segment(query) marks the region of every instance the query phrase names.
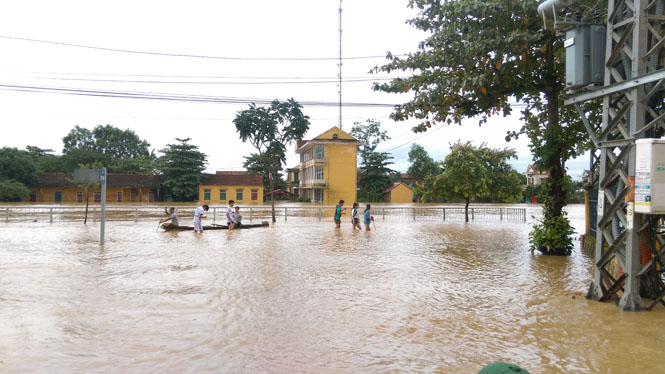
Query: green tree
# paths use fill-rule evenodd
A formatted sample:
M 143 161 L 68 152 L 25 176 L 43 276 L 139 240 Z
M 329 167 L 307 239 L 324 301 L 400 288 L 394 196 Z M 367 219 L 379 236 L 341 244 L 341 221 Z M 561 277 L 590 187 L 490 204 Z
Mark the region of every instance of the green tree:
M 393 163 L 389 161 L 393 157 L 386 152 L 376 152 L 376 149 L 380 143 L 390 139 L 386 131 L 381 131 L 381 122 L 373 119 L 367 119 L 365 124 L 359 122 L 355 122 L 351 130 L 350 134 L 363 144 L 359 147 L 360 163 L 360 167 L 358 171 L 358 183 L 359 193 L 358 199 L 366 201 L 381 201 L 383 192 L 392 182 L 391 174 L 395 172 L 387 166 Z
M 286 146 L 296 140 L 300 140 L 310 127 L 309 117 L 303 114 L 301 105 L 292 98 L 285 102 L 273 101 L 269 107 L 258 107 L 251 103 L 249 109 L 238 112 L 234 121 L 238 133 L 242 142 L 249 142 L 258 152 L 259 159 L 264 160 L 264 164 L 268 169 L 263 171 L 263 175 L 270 173 L 274 175 L 281 170 L 286 158 Z M 272 216 L 272 221 L 275 222 L 274 194 L 271 194 Z M 274 178 L 270 184 L 270 191 L 275 191 Z
M 82 188 L 85 196 L 85 206 L 84 221 L 84 225 L 87 224 L 88 213 L 89 209 L 89 202 L 90 192 L 94 189 L 101 187 L 101 183 L 97 182 L 95 183 L 89 183 L 77 184 L 77 187 Z M 97 161 L 90 164 L 79 164 L 78 167 L 80 169 L 99 169 L 103 168 L 102 162 Z M 73 179 L 68 182 L 74 183 Z
M 382 142 L 390 139 L 386 131 L 381 131 L 381 122 L 374 119 L 367 119 L 365 125 L 360 122 L 355 122 L 351 130 L 350 134 L 363 144 L 359 147 L 360 163 L 364 162 L 368 155 L 374 152 L 379 144 Z
M 412 144 L 411 148 L 408 154 L 408 160 L 410 165 L 407 171 L 409 177 L 418 182 L 422 182 L 426 177 L 440 174 L 442 170 L 440 164 L 430 157 L 427 151 L 420 145 L 416 144 Z
M 242 165 L 246 169 L 248 174 L 257 175 L 261 175 L 265 193 L 269 192 L 271 187 L 271 182 L 269 176 L 265 171 L 271 169 L 276 171 L 273 175 L 274 189 L 286 189 L 286 183 L 281 172 L 281 165 L 279 164 L 271 166 L 272 168 L 268 166 L 266 161 L 262 160 L 260 154 L 253 153 L 248 156 L 244 156 L 245 160 Z
M 0 149 L 0 180 L 13 180 L 25 185 L 33 185 L 37 182 L 36 167 L 32 155 L 28 152 L 17 148 L 4 147 Z
M 404 58 L 388 54 L 389 63 L 372 70 L 376 72 L 413 71 L 412 77 L 395 79 L 387 83 L 374 85 L 375 90 L 401 93 L 413 91 L 413 99 L 397 107 L 390 117 L 398 121 L 413 118 L 421 120 L 413 131 L 420 132 L 440 123 L 461 123 L 464 118 L 479 117 L 482 125 L 492 115 L 507 115 L 511 113 L 513 100 L 524 106 L 522 112 L 523 125 L 520 130 L 509 133 L 508 138 L 526 135 L 529 139 L 536 166 L 548 171 L 549 180 L 544 208 L 544 226 L 558 225 L 567 199 L 564 183 L 566 161 L 582 154 L 588 147 L 587 135 L 578 114 L 571 107 L 562 107 L 564 88 L 564 56 L 563 37 L 543 28 L 543 24 L 537 13 L 538 0 L 509 1 L 501 0 L 410 0 L 409 6 L 419 9 L 418 17 L 408 21 L 414 27 L 431 34 L 419 46 L 419 51 Z M 545 253 L 555 254 L 573 240 L 569 237 L 551 243 L 543 242 L 536 245 Z M 598 115 L 598 103 L 591 103 L 585 110 L 594 117 Z M 580 16 L 585 21 L 596 14 L 591 7 Z
M 390 186 L 393 181 L 392 175 L 396 172 L 387 166 L 393 163 L 389 161 L 393 158 L 390 154 L 383 152 L 369 152 L 363 160 L 360 167 L 358 180 L 359 196 L 359 200 L 370 201 L 383 201 L 383 191 Z
M 37 173 L 56 172 L 65 172 L 64 166 L 63 159 L 61 156 L 54 155 L 52 149 L 43 149 L 39 147 L 33 146 L 26 146 L 26 151 L 32 156 L 36 169 Z
M 465 221 L 468 222 L 468 208 L 470 201 L 478 198 L 489 197 L 504 201 L 515 201 L 521 197 L 521 189 L 519 173 L 506 161 L 517 156 L 514 149 L 491 149 L 483 145 L 476 147 L 469 142 L 464 143 L 458 142 L 450 146 L 451 152 L 443 161 L 443 173 L 433 177 L 426 177 L 424 184 L 416 188 L 416 193 L 422 194 L 425 199 L 432 198 L 451 200 L 463 200 L 465 204 Z
M 103 126 L 99 125 L 92 130 L 76 126 L 63 139 L 63 148 L 64 166 L 70 171 L 82 164 L 90 164 L 99 161 L 113 173 L 150 173 L 154 171 L 155 156 L 149 150 L 150 145 L 147 141 L 140 139 L 134 131 L 128 129 L 124 130 L 109 125 Z
M 203 153 L 199 151 L 197 146 L 187 143 L 191 140 L 190 138 L 182 139 L 176 138 L 179 144 L 169 144 L 164 148 L 159 151 L 164 154 L 157 159 L 157 163 L 158 169 L 162 177 L 162 184 L 173 197 L 177 201 L 195 201 L 198 197 L 198 189 L 207 160 L 207 156 Z
M 7 202 L 18 201 L 29 196 L 30 191 L 23 183 L 13 180 L 0 180 L 0 201 Z

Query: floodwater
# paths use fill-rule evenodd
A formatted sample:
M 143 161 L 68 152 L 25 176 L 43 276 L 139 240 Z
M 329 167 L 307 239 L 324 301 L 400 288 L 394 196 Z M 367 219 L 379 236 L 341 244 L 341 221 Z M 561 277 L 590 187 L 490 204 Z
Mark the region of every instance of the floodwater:
M 515 363 L 534 373 L 656 373 L 665 366 L 663 325 L 665 321 L 665 308 L 659 306 L 650 312 L 622 312 L 613 304 L 583 299 L 592 275 L 592 259 L 577 250 L 569 259 L 528 253 L 529 223 L 508 221 L 420 223 L 377 221 L 375 232 L 353 231 L 347 221 L 339 231 L 329 219 L 304 218 L 275 223 L 272 227 L 247 230 L 169 233 L 156 231 L 157 224 L 118 222 L 107 223 L 106 244 L 100 249 L 98 226 L 69 223 L 0 224 L 0 372 L 5 373 L 202 373 L 476 373 L 483 366 L 497 360 Z M 569 215 L 580 232 L 583 227 L 583 206 L 572 206 Z

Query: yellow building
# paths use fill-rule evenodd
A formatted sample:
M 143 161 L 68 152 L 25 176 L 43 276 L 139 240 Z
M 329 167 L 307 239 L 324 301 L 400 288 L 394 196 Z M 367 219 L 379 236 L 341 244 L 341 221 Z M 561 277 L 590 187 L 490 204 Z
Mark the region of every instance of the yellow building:
M 300 160 L 297 184 L 293 183 L 292 187 L 297 185 L 297 194 L 301 197 L 308 197 L 311 201 L 331 205 L 337 204 L 339 200 L 345 200 L 349 205 L 357 199 L 357 151 L 361 143 L 338 127 L 333 127 L 327 131 L 311 140 L 301 140 L 296 143 L 296 153 L 300 155 Z M 289 178 L 294 174 L 289 173 Z M 291 189 L 289 192 L 296 193 Z
M 233 200 L 238 204 L 250 205 L 263 204 L 263 183 L 261 175 L 248 175 L 243 172 L 235 172 L 219 171 L 215 174 L 204 174 L 199 187 L 199 204 L 228 204 L 228 200 Z
M 384 201 L 390 203 L 413 203 L 413 193 L 411 189 L 403 182 L 395 182 L 389 187 L 383 191 L 384 197 Z
M 106 203 L 126 203 L 152 202 L 156 201 L 161 179 L 158 175 L 123 174 L 117 174 L 109 173 L 107 177 L 107 188 Z M 34 186 L 30 186 L 29 202 L 42 203 L 85 203 L 85 190 L 73 182 L 73 173 L 43 173 L 38 175 L 38 183 Z M 90 191 L 90 202 L 101 202 L 101 188 L 97 188 Z

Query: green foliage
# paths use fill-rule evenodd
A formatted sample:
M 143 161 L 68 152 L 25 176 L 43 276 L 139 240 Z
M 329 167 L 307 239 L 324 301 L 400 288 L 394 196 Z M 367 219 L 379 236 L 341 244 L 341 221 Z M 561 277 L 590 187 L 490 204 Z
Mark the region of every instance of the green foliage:
M 34 161 L 32 156 L 29 152 L 15 148 L 4 147 L 0 149 L 0 180 L 12 180 L 28 186 L 33 185 L 37 182 L 36 169 Z
M 531 251 L 537 250 L 545 254 L 554 255 L 563 255 L 567 256 L 571 254 L 574 247 L 572 236 L 575 232 L 566 217 L 566 213 L 564 211 L 561 216 L 551 217 L 548 219 L 541 219 L 533 226 L 533 230 L 529 234 L 529 241 L 531 245 Z
M 64 170 L 63 157 L 54 155 L 52 149 L 44 149 L 34 146 L 26 146 L 26 151 L 32 156 L 35 167 L 37 173 L 56 172 L 61 172 Z
M 176 138 L 179 144 L 169 144 L 164 148 L 159 151 L 164 154 L 157 161 L 158 168 L 162 177 L 162 185 L 166 188 L 176 201 L 195 201 L 198 197 L 198 189 L 205 166 L 207 162 L 205 154 L 199 151 L 197 146 L 188 144 L 190 138 L 182 139 Z
M 411 148 L 408 154 L 408 159 L 411 164 L 407 170 L 408 176 L 416 181 L 422 182 L 427 177 L 431 177 L 440 174 L 442 171 L 441 165 L 429 156 L 428 152 L 420 145 L 416 144 L 412 144 Z
M 355 122 L 351 130 L 350 134 L 363 144 L 359 148 L 359 154 L 362 162 L 364 160 L 372 153 L 376 150 L 377 146 L 382 142 L 390 139 L 386 131 L 381 131 L 381 122 L 374 119 L 367 119 L 365 125 L 359 122 Z
M 267 165 L 267 161 L 263 160 L 259 154 L 253 153 L 248 156 L 244 156 L 245 160 L 243 163 L 243 167 L 247 170 L 248 174 L 257 175 L 261 175 L 264 187 L 264 191 L 270 191 L 270 187 L 269 170 L 276 170 L 273 174 L 274 189 L 286 189 L 286 183 L 280 170 L 281 168 L 281 164 L 276 164 L 271 167 Z
M 564 57 L 563 36 L 542 28 L 543 24 L 537 13 L 538 0 L 507 1 L 503 0 L 410 0 L 409 5 L 420 11 L 416 18 L 408 21 L 413 26 L 430 34 L 419 46 L 419 50 L 403 58 L 389 54 L 390 63 L 373 69 L 373 72 L 414 71 L 412 76 L 374 85 L 374 89 L 386 92 L 404 93 L 413 91 L 413 99 L 396 107 L 390 118 L 399 121 L 414 118 L 421 121 L 413 130 L 420 133 L 438 124 L 462 123 L 463 118 L 478 118 L 481 125 L 494 115 L 510 115 L 513 99 L 523 105 L 522 116 L 523 124 L 520 130 L 508 133 L 507 140 L 524 135 L 528 137 L 536 166 L 548 172 L 549 178 L 557 181 L 548 192 L 551 198 L 545 202 L 546 218 L 561 216 L 566 200 L 561 182 L 565 175 L 565 164 L 568 159 L 581 155 L 589 147 L 588 138 L 580 117 L 572 106 L 562 107 L 564 88 Z M 600 112 L 598 103 L 587 103 L 584 109 L 588 117 L 596 118 Z M 582 8 L 582 18 L 593 18 L 593 7 Z M 579 0 L 584 3 L 596 1 Z
M 519 174 L 507 161 L 512 158 L 517 158 L 514 149 L 491 149 L 483 145 L 476 147 L 469 142 L 458 142 L 450 146 L 451 152 L 443 161 L 443 172 L 435 176 L 426 177 L 423 184 L 415 188 L 416 194 L 421 194 L 425 200 L 438 199 L 444 199 L 449 201 L 464 200 L 467 208 L 470 201 L 481 198 L 490 198 L 502 201 L 512 202 L 521 199 L 521 187 Z
M 277 169 L 268 171 L 275 173 L 277 170 L 281 170 L 286 158 L 286 146 L 294 141 L 302 138 L 309 128 L 309 117 L 303 114 L 301 110 L 302 106 L 293 99 L 289 99 L 285 102 L 273 101 L 269 107 L 257 107 L 251 103 L 249 109 L 238 112 L 233 121 L 242 142 L 248 142 L 254 146 L 270 168 L 280 165 Z
M 63 139 L 63 165 L 66 171 L 71 171 L 81 164 L 88 164 L 99 161 L 112 173 L 154 173 L 155 156 L 149 150 L 150 143 L 140 139 L 131 129 L 124 130 L 108 125 L 104 126 L 100 125 L 91 130 L 77 126 L 73 129 Z
M 307 202 L 307 203 L 311 202 L 311 198 L 310 198 L 306 196 L 301 196 L 303 197 L 299 197 L 298 200 L 300 202 Z
M 6 202 L 21 201 L 19 200 L 29 197 L 30 191 L 23 183 L 13 180 L 0 180 L 0 201 Z
M 379 201 L 383 201 L 383 191 L 392 184 L 392 180 L 391 175 L 395 172 L 387 166 L 393 163 L 389 161 L 393 157 L 386 152 L 376 152 L 376 147 L 383 141 L 391 139 L 385 131 L 381 131 L 381 122 L 371 119 L 367 119 L 365 124 L 358 122 L 354 123 L 350 134 L 363 144 L 359 147 L 360 161 L 360 167 L 358 173 L 358 200 L 370 202 Z
M 292 98 L 283 103 L 274 99 L 269 107 L 258 107 L 254 104 L 250 104 L 250 108 L 237 113 L 236 117 L 233 121 L 242 142 L 250 142 L 258 152 L 259 158 L 268 169 L 267 171 L 276 175 L 286 160 L 286 146 L 294 141 L 302 139 L 309 128 L 309 117 L 303 114 L 301 105 Z M 271 197 L 272 207 L 272 222 L 276 221 L 274 206 L 274 193 Z M 274 179 L 270 184 L 270 191 L 275 190 Z

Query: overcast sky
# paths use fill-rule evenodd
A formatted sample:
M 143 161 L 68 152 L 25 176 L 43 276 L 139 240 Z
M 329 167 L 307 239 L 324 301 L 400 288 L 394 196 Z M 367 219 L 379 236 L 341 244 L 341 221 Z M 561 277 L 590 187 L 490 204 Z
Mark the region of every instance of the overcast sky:
M 255 150 L 239 140 L 232 121 L 236 113 L 249 107 L 246 101 L 294 98 L 304 104 L 303 112 L 311 117 L 311 126 L 306 138 L 311 138 L 338 124 L 338 87 L 339 21 L 339 0 L 143 1 L 10 1 L 0 3 L 0 123 L 3 128 L 0 145 L 21 148 L 30 145 L 62 151 L 62 138 L 76 125 L 90 129 L 107 124 L 134 131 L 157 151 L 178 138 L 188 138 L 208 156 L 208 171 L 242 169 L 243 157 Z M 397 104 L 407 100 L 408 96 L 371 91 L 371 82 L 388 76 L 367 74 L 372 67 L 385 62 L 385 53 L 402 54 L 415 50 L 425 34 L 404 23 L 414 14 L 405 0 L 346 0 L 342 4 L 343 103 Z M 435 160 L 443 160 L 451 142 L 473 140 L 476 145 L 485 142 L 490 146 L 516 148 L 520 159 L 511 162 L 521 173 L 532 160 L 526 139 L 505 143 L 506 131 L 520 129 L 518 115 L 505 118 L 494 117 L 480 129 L 476 120 L 467 120 L 463 126 L 436 126 L 426 134 L 414 134 L 409 130 L 415 123 L 390 121 L 391 106 L 350 106 L 342 107 L 344 130 L 349 131 L 354 123 L 371 118 L 379 120 L 392 139 L 379 146 L 378 151 L 389 151 L 394 157 L 393 169 L 407 171 L 409 146 L 414 142 L 424 146 Z M 588 156 L 568 163 L 570 175 L 577 180 L 588 163 Z M 165 95 L 180 98 L 205 96 L 208 102 L 154 100 Z M 292 151 L 287 166 L 296 166 L 299 160 Z M 130 99 L 128 93 L 149 98 Z M 407 73 L 397 72 L 393 77 Z

